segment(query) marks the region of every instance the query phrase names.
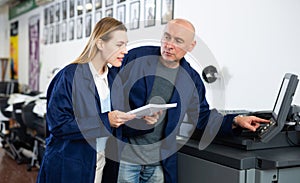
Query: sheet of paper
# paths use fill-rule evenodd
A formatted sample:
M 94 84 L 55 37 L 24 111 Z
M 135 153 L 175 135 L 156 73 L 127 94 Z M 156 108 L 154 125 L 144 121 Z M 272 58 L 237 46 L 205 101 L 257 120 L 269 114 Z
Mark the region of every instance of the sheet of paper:
M 177 105 L 177 103 L 172 103 L 170 104 L 148 104 L 139 108 L 132 110 L 126 113 L 132 114 L 136 114 L 136 118 L 140 119 L 141 118 L 144 116 L 149 116 L 154 115 L 152 114 L 161 110 L 164 110 L 178 106 Z

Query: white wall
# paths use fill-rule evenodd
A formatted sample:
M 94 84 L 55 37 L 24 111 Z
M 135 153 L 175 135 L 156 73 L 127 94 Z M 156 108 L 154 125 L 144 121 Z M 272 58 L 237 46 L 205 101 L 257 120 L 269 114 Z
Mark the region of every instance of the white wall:
M 196 69 L 200 72 L 206 66 L 211 64 L 216 66 L 219 70 L 221 77 L 216 83 L 210 84 L 206 84 L 208 100 L 213 107 L 229 109 L 243 109 L 254 110 L 271 109 L 275 100 L 284 73 L 289 72 L 300 75 L 300 55 L 297 51 L 300 47 L 300 1 L 296 0 L 196 0 L 175 0 L 175 18 L 179 17 L 188 19 L 195 25 L 197 32 L 197 40 L 199 44 L 191 54 L 192 58 L 200 59 L 200 66 Z M 87 40 L 86 39 L 63 42 L 50 45 L 43 45 L 41 39 L 41 51 L 40 55 L 41 69 L 41 90 L 44 90 L 48 82 L 48 76 L 52 69 L 56 67 L 62 67 L 72 61 L 79 55 Z M 19 82 L 28 84 L 28 20 L 31 15 L 40 14 L 41 18 L 41 38 L 43 29 L 43 6 L 14 20 L 19 20 Z M 128 32 L 130 41 L 143 38 L 156 39 L 160 39 L 160 34 L 162 30 L 161 26 L 146 28 L 140 25 L 141 29 Z M 4 38 L 4 44 L 1 36 L 7 37 L 9 29 L 2 27 L 3 11 L 0 9 L 0 18 L 1 22 L 0 31 L 0 45 L 8 45 Z M 300 105 L 299 86 L 296 94 L 294 98 L 294 103 Z M 156 15 L 159 20 L 160 8 L 160 0 L 157 0 L 157 8 Z M 140 17 L 144 16 L 142 7 Z M 128 9 L 126 19 L 129 20 Z M 10 52 L 4 51 L 4 55 Z M 128 4 L 133 1 L 127 0 Z M 143 0 L 140 5 L 143 7 Z M 197 64 L 191 63 L 197 67 Z M 6 51 L 6 46 L 3 46 Z
M 300 56 L 299 52 L 300 44 L 300 1 L 294 0 L 212 0 L 197 0 L 197 6 L 193 3 L 187 3 L 187 1 L 176 1 L 175 6 L 175 17 L 183 17 L 192 21 L 195 25 L 197 30 L 197 34 L 207 45 L 215 57 L 223 73 L 225 86 L 225 107 L 228 109 L 271 109 L 275 100 L 284 73 L 291 72 L 300 75 Z M 294 98 L 294 103 L 300 105 L 299 85 L 298 90 Z M 182 11 L 184 6 L 187 11 Z

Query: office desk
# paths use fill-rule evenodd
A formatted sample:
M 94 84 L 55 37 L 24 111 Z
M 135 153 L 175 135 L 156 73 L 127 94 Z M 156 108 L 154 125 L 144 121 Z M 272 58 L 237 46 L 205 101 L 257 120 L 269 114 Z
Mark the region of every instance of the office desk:
M 259 183 L 300 183 L 300 147 L 287 147 L 259 150 L 249 151 L 218 144 L 211 144 L 205 149 L 200 151 L 198 148 L 198 141 L 194 140 L 190 140 L 181 148 L 178 154 L 178 163 L 179 167 L 178 174 L 179 183 Z M 178 144 L 182 145 L 182 141 L 178 139 Z

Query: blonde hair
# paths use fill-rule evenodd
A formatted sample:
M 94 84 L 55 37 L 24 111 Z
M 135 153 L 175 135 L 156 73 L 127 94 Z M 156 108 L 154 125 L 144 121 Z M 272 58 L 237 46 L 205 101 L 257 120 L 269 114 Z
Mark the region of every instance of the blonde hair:
M 127 31 L 127 29 L 123 23 L 111 17 L 105 17 L 100 20 L 95 26 L 86 46 L 78 58 L 73 61 L 73 63 L 86 63 L 92 60 L 95 56 L 98 51 L 98 49 L 96 45 L 98 39 L 102 39 L 104 41 L 109 41 L 111 38 L 111 33 L 117 30 Z

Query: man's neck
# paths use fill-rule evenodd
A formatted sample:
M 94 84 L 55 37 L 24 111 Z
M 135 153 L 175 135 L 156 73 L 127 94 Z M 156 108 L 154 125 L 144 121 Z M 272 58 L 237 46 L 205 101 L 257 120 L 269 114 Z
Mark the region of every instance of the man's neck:
M 179 61 L 175 60 L 174 61 L 164 60 L 161 56 L 159 59 L 162 64 L 163 65 L 168 68 L 170 68 L 174 69 L 178 67 L 179 67 L 180 63 L 179 65 Z

